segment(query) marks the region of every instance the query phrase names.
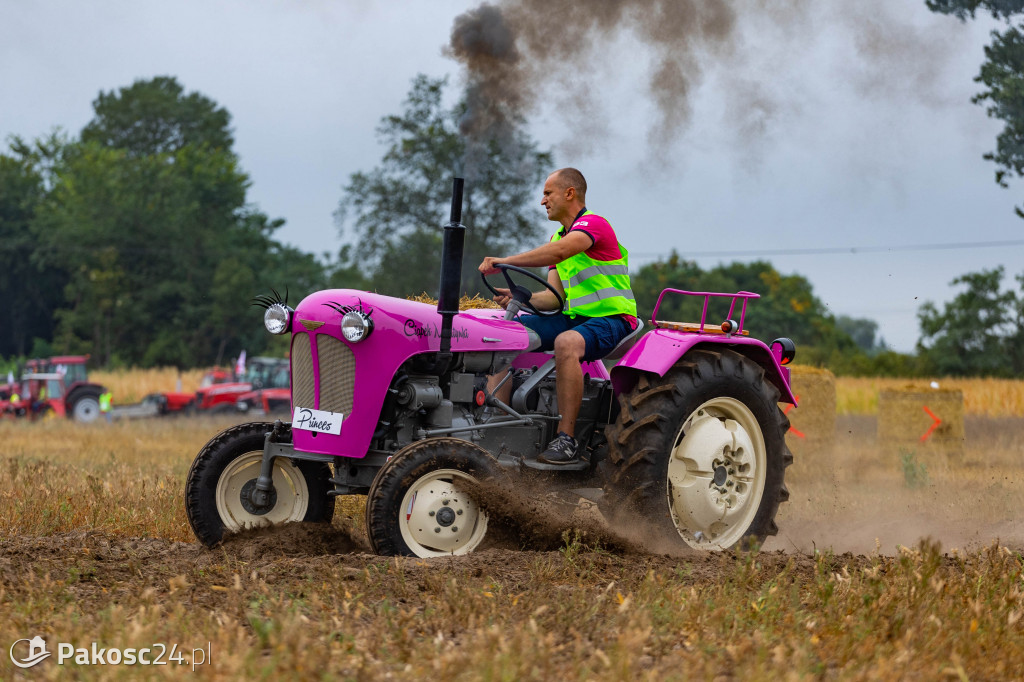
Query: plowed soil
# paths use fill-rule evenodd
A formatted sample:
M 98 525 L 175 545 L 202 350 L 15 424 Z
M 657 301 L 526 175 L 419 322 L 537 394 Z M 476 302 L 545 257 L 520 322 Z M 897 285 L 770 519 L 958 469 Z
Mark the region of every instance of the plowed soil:
M 908 489 L 897 464 L 886 460 L 874 439 L 875 419 L 868 417 L 840 418 L 832 451 L 812 454 L 794 464 L 786 478 L 793 499 L 780 507 L 778 535 L 768 539 L 761 550 L 765 561 L 783 564 L 795 558 L 797 566 L 816 551 L 830 550 L 856 563 L 871 554 L 892 555 L 901 546 L 912 547 L 925 538 L 945 549 L 977 550 L 995 542 L 1013 549 L 1024 548 L 1024 522 L 1019 512 L 1024 493 L 1016 482 L 1024 468 L 1024 419 L 968 419 L 967 440 L 976 444 L 960 462 L 932 461 L 930 483 L 917 490 Z M 382 559 L 372 554 L 360 523 L 336 518 L 333 526 L 299 525 L 245 532 L 228 538 L 220 547 L 210 550 L 198 544 L 149 539 L 121 539 L 85 532 L 39 537 L 0 538 L 0 578 L 4 573 L 41 572 L 67 565 L 70 557 L 86 557 L 104 570 L 95 572 L 105 586 L 130 591 L 152 582 L 154 570 L 165 577 L 186 574 L 215 565 L 237 564 L 299 577 L 321 565 L 358 571 Z M 594 506 L 584 503 L 576 509 L 531 496 L 501 501 L 510 511 L 514 532 L 493 533 L 484 549 L 468 556 L 409 563 L 426 571 L 439 562 L 473 573 L 525 574 L 536 555 L 564 550 L 566 531 L 579 530 L 587 547 L 599 547 L 610 575 L 642 567 L 675 566 L 684 559 L 696 575 L 713 581 L 720 568 L 734 563 L 717 555 L 674 551 L 648 546 L 635 530 L 607 528 Z M 97 581 L 82 581 L 83 599 Z M 985 459 L 989 451 L 998 455 L 1000 467 Z
M 1024 548 L 1024 522 L 1019 512 L 1024 495 L 1016 481 L 1024 467 L 1024 419 L 968 419 L 966 441 L 975 443 L 964 458 L 952 464 L 943 460 L 929 462 L 932 480 L 920 489 L 908 489 L 896 463 L 887 460 L 874 439 L 875 419 L 850 416 L 839 420 L 836 442 L 827 453 L 813 453 L 797 461 L 786 476 L 794 498 L 779 508 L 779 536 L 769 538 L 762 549 L 766 557 L 802 556 L 826 549 L 849 555 L 893 554 L 899 546 L 911 547 L 926 538 L 946 549 L 979 549 L 995 542 L 1013 548 Z M 134 578 L 130 568 L 119 573 L 116 566 L 143 564 L 174 576 L 229 558 L 257 568 L 266 565 L 290 566 L 297 574 L 322 562 L 358 569 L 377 561 L 362 530 L 337 517 L 333 526 L 294 526 L 249 531 L 229 539 L 212 551 L 199 545 L 154 539 L 132 540 L 109 538 L 83 532 L 45 537 L 0 539 L 0 572 L 38 570 L 68 562 L 70 557 L 87 555 L 114 572 L 102 571 L 129 590 Z M 717 556 L 674 551 L 667 557 L 664 548 L 647 546 L 632 528 L 607 528 L 594 506 L 584 503 L 577 509 L 550 502 L 541 495 L 502 499 L 515 531 L 495 532 L 483 550 L 469 556 L 442 559 L 472 572 L 497 568 L 507 573 L 529 563 L 531 552 L 556 552 L 565 544 L 564 531 L 581 529 L 588 545 L 604 549 L 611 572 L 639 563 L 678 563 L 681 558 L 711 581 L 721 561 Z

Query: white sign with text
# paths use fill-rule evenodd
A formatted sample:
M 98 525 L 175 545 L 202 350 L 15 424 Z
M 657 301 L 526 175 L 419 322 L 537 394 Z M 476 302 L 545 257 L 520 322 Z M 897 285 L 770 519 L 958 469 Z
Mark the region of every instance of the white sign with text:
M 292 428 L 309 431 L 339 435 L 344 414 L 295 406 L 292 419 Z

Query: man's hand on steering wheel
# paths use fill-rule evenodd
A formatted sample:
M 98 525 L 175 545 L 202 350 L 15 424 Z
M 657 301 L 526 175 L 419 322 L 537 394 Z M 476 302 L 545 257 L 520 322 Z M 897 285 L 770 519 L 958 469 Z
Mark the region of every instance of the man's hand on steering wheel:
M 500 305 L 503 309 L 507 309 L 508 306 L 512 299 L 510 290 L 504 288 L 498 287 L 495 289 L 497 293 L 493 296 L 493 300 Z
M 478 269 L 484 276 L 493 274 L 499 272 L 498 266 L 499 264 L 500 258 L 496 257 L 485 257 Z
M 501 259 L 486 257 L 479 268 L 483 282 L 495 297 L 495 300 L 501 303 L 501 299 L 507 296 L 511 300 L 504 303 L 502 307 L 507 307 L 511 302 L 515 302 L 518 308 L 524 308 L 539 316 L 553 316 L 561 313 L 564 306 L 563 298 L 555 288 L 546 280 L 528 270 L 515 266 L 494 262 Z M 510 270 L 522 274 L 540 283 L 553 294 L 558 306 L 552 310 L 540 310 L 530 301 L 532 294 L 529 289 L 515 283 L 510 274 Z M 486 279 L 487 272 L 501 272 L 509 286 L 508 290 L 495 289 Z

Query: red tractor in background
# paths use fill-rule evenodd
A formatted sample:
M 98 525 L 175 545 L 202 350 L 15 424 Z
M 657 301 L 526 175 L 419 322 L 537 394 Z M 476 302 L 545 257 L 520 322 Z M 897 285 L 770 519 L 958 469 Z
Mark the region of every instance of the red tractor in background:
M 240 375 L 230 369 L 215 367 L 205 373 L 196 392 L 187 392 L 160 392 L 147 395 L 138 404 L 114 406 L 113 417 L 121 418 L 125 417 L 132 418 L 201 413 L 211 414 L 220 412 L 249 411 L 268 413 L 281 411 L 288 412 L 290 408 L 290 373 L 289 360 L 282 358 L 257 357 L 251 360 L 244 372 Z
M 84 423 L 93 422 L 100 417 L 100 395 L 107 390 L 101 385 L 89 381 L 86 364 L 90 356 L 55 356 L 43 359 L 33 359 L 26 362 L 21 384 L 23 400 L 31 397 L 38 402 L 39 392 L 44 386 L 46 390 L 43 399 L 55 413 Z
M 51 373 L 25 373 L 13 393 L 18 396 L 18 400 L 9 400 L 4 409 L 8 415 L 16 417 L 27 417 L 31 419 L 69 416 L 65 399 L 67 393 L 64 382 L 64 375 L 55 372 Z
M 255 357 L 248 362 L 244 374 L 234 381 L 203 386 L 198 391 L 188 409 L 203 412 L 216 412 L 240 409 L 244 412 L 250 404 L 257 408 L 262 407 L 264 403 L 262 392 L 271 389 L 280 389 L 287 398 L 290 408 L 290 367 L 289 360 L 285 358 Z M 275 406 L 280 397 L 270 393 L 266 399 Z M 237 401 L 245 395 L 246 408 L 239 406 Z
M 143 403 L 151 403 L 156 405 L 156 415 L 177 414 L 192 411 L 194 406 L 198 399 L 196 392 L 182 392 L 179 385 L 179 390 L 174 392 L 167 392 L 155 393 L 147 396 L 143 399 Z M 219 367 L 214 367 L 205 373 L 200 383 L 200 391 L 216 386 L 236 383 L 236 377 L 233 371 Z M 144 416 L 152 416 L 150 413 Z
M 236 408 L 243 413 L 262 414 L 266 415 L 277 414 L 291 415 L 291 393 L 289 377 L 287 375 L 284 379 L 285 386 L 259 389 L 245 393 L 238 397 L 236 401 Z

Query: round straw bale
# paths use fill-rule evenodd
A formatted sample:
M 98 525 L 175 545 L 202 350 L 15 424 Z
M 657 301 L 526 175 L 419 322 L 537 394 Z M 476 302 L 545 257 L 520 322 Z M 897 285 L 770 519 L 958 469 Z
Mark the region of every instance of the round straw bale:
M 903 387 L 884 389 L 879 392 L 878 411 L 878 443 L 889 452 L 912 448 L 938 454 L 943 454 L 954 459 L 962 457 L 965 437 L 963 392 L 958 389 L 937 389 L 926 386 L 909 384 Z

